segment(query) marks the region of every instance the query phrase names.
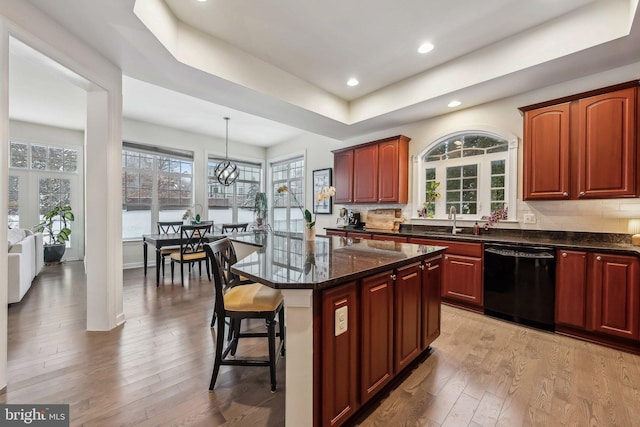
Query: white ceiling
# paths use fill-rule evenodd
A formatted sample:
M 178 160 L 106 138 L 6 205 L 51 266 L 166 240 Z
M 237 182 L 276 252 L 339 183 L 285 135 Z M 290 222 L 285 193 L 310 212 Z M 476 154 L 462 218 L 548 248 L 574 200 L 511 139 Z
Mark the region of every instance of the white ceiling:
M 276 2 L 163 0 L 28 0 L 123 69 L 123 113 L 125 117 L 223 137 L 223 115 L 232 116 L 234 140 L 265 146 L 277 144 L 307 131 L 342 139 L 449 112 L 446 104 L 454 97 L 464 102 L 459 109 L 640 61 L 640 26 L 636 0 L 404 0 L 398 3 L 385 0 L 364 0 L 309 2 L 282 0 Z M 77 89 L 62 96 L 71 79 L 53 77 L 39 62 L 22 57 L 11 63 L 10 113 L 13 118 L 44 122 L 48 111 L 54 122 L 73 128 L 84 128 L 84 99 Z M 415 51 L 422 41 L 431 41 L 436 49 L 423 56 Z M 344 84 L 353 75 L 362 83 L 353 89 Z

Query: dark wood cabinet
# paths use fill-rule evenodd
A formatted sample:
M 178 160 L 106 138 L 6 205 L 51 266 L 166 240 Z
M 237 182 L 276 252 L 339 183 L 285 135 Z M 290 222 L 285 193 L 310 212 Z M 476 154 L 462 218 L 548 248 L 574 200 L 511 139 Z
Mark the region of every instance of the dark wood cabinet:
M 362 280 L 361 288 L 361 346 L 360 371 L 361 375 L 360 394 L 360 401 L 363 405 L 368 400 L 390 381 L 394 374 L 393 357 L 394 291 L 392 272 L 390 271 Z
M 578 164 L 576 169 L 577 175 L 577 194 L 579 198 L 627 197 L 636 195 L 637 171 L 636 106 L 636 88 L 631 88 L 578 100 L 577 102 L 577 116 Z
M 424 351 L 440 334 L 441 310 L 441 295 L 442 261 L 442 256 L 426 260 L 422 265 L 422 333 L 421 346 Z
M 383 235 L 374 234 L 373 236 L 373 240 L 380 240 L 397 242 L 402 243 L 406 243 L 408 242 L 408 238 L 403 236 L 399 236 Z
M 358 324 L 357 283 L 353 282 L 322 292 L 322 377 L 321 382 L 322 386 L 322 425 L 340 425 L 350 417 L 359 408 L 357 399 L 358 387 Z M 345 331 L 338 333 L 336 325 L 340 322 L 344 322 Z M 346 310 L 342 312 L 343 318 L 339 318 L 341 313 L 335 314 L 339 309 Z
M 547 199 L 569 199 L 570 162 L 569 141 L 570 133 L 570 103 L 565 103 L 558 105 L 525 112 L 524 123 L 524 200 Z
M 548 105 L 552 102 L 521 108 L 524 113 L 524 146 L 523 167 L 524 200 L 574 199 L 635 197 L 638 193 L 640 174 L 638 162 L 638 143 L 637 130 L 640 119 L 637 111 L 639 82 L 635 81 L 565 98 L 562 102 Z
M 591 310 L 590 326 L 591 330 L 609 335 L 635 340 L 640 339 L 640 285 L 639 268 L 640 262 L 637 257 L 594 253 L 590 255 L 593 268 L 591 278 Z
M 409 164 L 408 147 L 410 138 L 400 135 L 396 136 L 359 145 L 349 148 L 334 151 L 334 173 L 338 184 L 334 199 L 334 203 L 408 203 L 408 170 Z
M 354 150 L 348 150 L 334 153 L 334 172 L 336 187 L 336 192 L 334 196 L 334 203 L 338 204 L 353 203 L 353 191 L 354 187 L 353 183 L 354 175 Z
M 395 300 L 395 321 L 394 325 L 395 341 L 395 361 L 394 365 L 396 373 L 401 370 L 417 357 L 421 350 L 421 312 L 422 300 L 421 296 L 422 286 L 422 272 L 420 262 L 406 267 L 399 268 L 397 271 L 394 296 Z
M 459 303 L 475 310 L 480 309 L 483 305 L 483 245 L 479 243 L 458 242 L 445 240 L 438 240 L 422 238 L 409 238 L 409 243 L 447 247 L 444 257 L 442 279 L 441 296 L 450 302 Z
M 326 236 L 334 236 L 345 237 L 347 236 L 347 232 L 343 231 L 327 230 L 326 232 Z
M 373 237 L 371 233 L 349 231 L 348 233 L 347 231 L 347 237 L 363 239 L 367 240 L 371 240 Z
M 483 267 L 481 258 L 451 254 L 446 254 L 444 264 L 445 273 L 443 281 L 442 292 L 442 296 L 478 306 L 483 306 L 482 268 Z
M 585 329 L 587 325 L 587 268 L 588 264 L 587 253 L 580 251 L 558 250 L 556 260 L 556 280 L 555 323 L 576 328 Z
M 378 144 L 356 148 L 354 151 L 354 162 L 353 183 L 354 203 L 378 203 Z

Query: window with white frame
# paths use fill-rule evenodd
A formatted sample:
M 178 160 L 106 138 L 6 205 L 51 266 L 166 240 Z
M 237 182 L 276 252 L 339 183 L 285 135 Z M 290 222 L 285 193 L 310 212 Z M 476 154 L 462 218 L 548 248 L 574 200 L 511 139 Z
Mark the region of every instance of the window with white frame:
M 517 144 L 511 144 L 506 138 L 487 132 L 470 131 L 453 134 L 433 143 L 421 156 L 421 182 L 419 183 L 422 193 L 420 197 L 421 206 L 428 199 L 427 189 L 432 188 L 434 183 L 438 183 L 437 192 L 441 195 L 428 208 L 427 217 L 446 218 L 452 207 L 459 214 L 470 219 L 479 219 L 489 216 L 494 211 L 504 208 L 515 202 L 515 184 L 512 178 L 517 176 Z
M 76 202 L 79 197 L 78 191 L 79 183 L 78 171 L 80 162 L 78 148 L 58 146 L 51 144 L 10 141 L 9 148 L 9 166 L 11 171 L 9 177 L 8 223 L 11 228 L 30 228 L 41 221 L 46 213 L 58 204 L 69 205 L 77 212 L 80 208 Z M 66 248 L 74 248 L 67 253 L 71 258 L 80 255 L 75 252 L 79 245 L 74 242 L 78 237 L 78 224 L 70 223 L 69 227 L 76 232 L 70 236 Z M 53 224 L 54 233 L 62 229 L 62 221 Z
M 303 204 L 305 200 L 304 187 L 304 157 L 297 158 L 271 164 L 271 176 L 273 200 L 272 213 L 274 231 L 297 232 L 304 232 Z M 285 185 L 289 191 L 278 193 L 278 189 Z
M 256 193 L 261 190 L 263 173 L 262 165 L 248 162 L 234 162 L 237 166 L 239 174 L 237 179 L 231 186 L 225 186 L 219 183 L 215 175 L 215 168 L 226 159 L 210 158 L 208 162 L 208 182 L 207 186 L 208 210 L 208 219 L 213 220 L 215 225 L 226 223 L 251 223 L 254 219 L 253 207 Z
M 122 154 L 122 222 L 123 238 L 139 238 L 144 234 L 156 232 L 155 224 L 159 221 L 180 221 L 185 211 L 193 206 L 193 154 L 189 152 L 176 151 L 160 148 L 124 142 Z

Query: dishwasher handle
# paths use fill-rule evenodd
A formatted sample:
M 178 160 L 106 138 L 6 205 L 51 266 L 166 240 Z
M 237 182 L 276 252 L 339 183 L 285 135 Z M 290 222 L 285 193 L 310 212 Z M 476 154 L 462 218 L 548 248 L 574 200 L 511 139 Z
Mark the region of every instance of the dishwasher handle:
M 484 252 L 506 257 L 524 258 L 543 259 L 555 259 L 555 255 L 553 249 L 542 247 L 527 247 L 505 246 L 486 246 Z

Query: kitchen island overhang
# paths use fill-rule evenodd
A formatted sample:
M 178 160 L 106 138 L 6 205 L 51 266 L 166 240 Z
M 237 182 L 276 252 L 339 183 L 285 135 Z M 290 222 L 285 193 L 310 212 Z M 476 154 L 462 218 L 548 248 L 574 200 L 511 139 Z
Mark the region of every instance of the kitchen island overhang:
M 250 235 L 233 237 L 234 242 L 261 245 L 259 249 L 238 262 L 233 268 L 235 272 L 265 285 L 282 290 L 287 314 L 287 347 L 285 423 L 290 426 L 339 425 L 345 422 L 383 386 L 404 369 L 409 362 L 425 352 L 440 330 L 440 297 L 441 259 L 446 247 L 419 245 L 404 243 L 318 236 L 312 241 L 305 241 L 303 234 L 271 232 L 257 237 Z M 384 323 L 384 332 L 371 325 L 372 318 L 378 326 Z

